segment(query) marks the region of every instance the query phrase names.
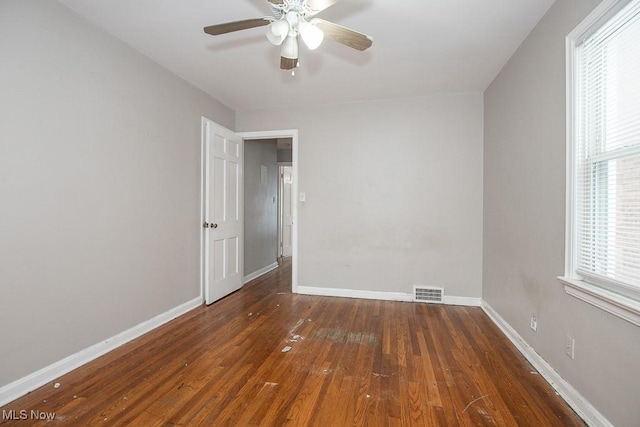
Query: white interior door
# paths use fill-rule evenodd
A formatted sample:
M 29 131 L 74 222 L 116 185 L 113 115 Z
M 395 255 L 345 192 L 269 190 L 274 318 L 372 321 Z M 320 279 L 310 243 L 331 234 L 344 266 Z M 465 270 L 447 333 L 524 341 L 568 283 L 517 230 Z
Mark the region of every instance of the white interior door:
M 282 167 L 281 178 L 282 211 L 281 234 L 281 256 L 287 257 L 292 255 L 292 227 L 293 223 L 292 200 L 292 186 L 293 180 L 292 167 L 288 166 Z
M 209 120 L 204 120 L 205 152 L 204 215 L 204 260 L 205 302 L 210 304 L 242 287 L 243 265 L 243 218 L 242 193 L 243 189 L 242 172 L 242 139 L 233 132 Z

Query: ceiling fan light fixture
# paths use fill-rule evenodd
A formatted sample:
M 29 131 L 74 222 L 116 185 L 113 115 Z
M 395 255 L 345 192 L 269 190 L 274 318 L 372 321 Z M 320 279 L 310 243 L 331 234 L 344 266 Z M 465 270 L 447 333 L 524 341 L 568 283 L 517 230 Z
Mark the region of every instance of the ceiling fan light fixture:
M 284 19 L 274 21 L 266 27 L 266 36 L 270 43 L 276 46 L 281 45 L 286 38 L 289 32 L 290 28 L 288 21 Z
M 292 59 L 298 59 L 298 42 L 297 37 L 292 31 L 286 38 L 282 44 L 281 55 L 283 58 Z
M 340 0 L 267 0 L 271 7 L 273 17 L 266 16 L 261 18 L 247 19 L 208 26 L 203 28 L 204 33 L 215 36 L 265 26 L 266 30 L 265 35 L 270 43 L 281 48 L 280 69 L 285 70 L 292 70 L 299 66 L 298 56 L 300 38 L 310 51 L 317 49 L 322 43 L 325 36 L 345 46 L 359 51 L 363 51 L 371 47 L 373 42 L 372 38 L 366 35 L 326 20 L 315 18 L 316 14 L 338 2 Z
M 314 25 L 306 21 L 302 20 L 299 24 L 299 31 L 302 38 L 307 47 L 311 50 L 314 50 L 318 48 L 322 42 L 324 38 L 324 33 L 321 29 Z

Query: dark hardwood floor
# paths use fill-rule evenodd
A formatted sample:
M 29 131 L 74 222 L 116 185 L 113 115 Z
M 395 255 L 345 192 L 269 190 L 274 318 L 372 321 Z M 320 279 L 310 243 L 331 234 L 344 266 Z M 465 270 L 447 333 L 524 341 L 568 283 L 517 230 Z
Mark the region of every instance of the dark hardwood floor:
M 55 412 L 55 421 L 0 420 L 0 425 L 84 425 L 282 426 L 467 426 L 486 425 L 509 426 L 584 426 L 581 420 L 518 352 L 480 308 L 295 295 L 290 292 L 291 262 L 286 259 L 280 268 L 246 285 L 239 291 L 210 306 L 197 309 L 1 408 L 6 419 L 10 411 Z

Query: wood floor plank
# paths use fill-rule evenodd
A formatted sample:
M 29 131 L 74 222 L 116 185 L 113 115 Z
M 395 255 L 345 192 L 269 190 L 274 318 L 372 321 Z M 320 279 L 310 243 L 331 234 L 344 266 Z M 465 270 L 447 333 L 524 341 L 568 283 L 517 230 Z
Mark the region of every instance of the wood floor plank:
M 279 268 L 247 284 L 237 292 L 208 307 L 202 306 L 54 381 L 61 385 L 54 388 L 53 382 L 1 408 L 0 425 L 51 425 L 43 421 L 30 420 L 29 424 L 6 416 L 22 409 L 56 413 L 56 425 L 71 426 L 116 425 L 139 426 L 348 426 L 579 426 L 585 425 L 479 308 L 296 295 L 290 292 L 291 263 L 285 259 Z

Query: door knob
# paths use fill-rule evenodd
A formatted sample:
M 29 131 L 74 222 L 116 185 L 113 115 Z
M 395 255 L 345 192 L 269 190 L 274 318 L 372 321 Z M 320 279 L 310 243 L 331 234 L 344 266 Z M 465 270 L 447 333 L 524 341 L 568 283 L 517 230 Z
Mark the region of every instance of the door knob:
M 218 227 L 218 225 L 219 224 L 215 223 L 210 225 L 212 229 L 213 227 L 214 229 Z
M 204 222 L 203 224 L 203 228 L 209 228 L 210 225 L 208 224 L 210 223 Z

